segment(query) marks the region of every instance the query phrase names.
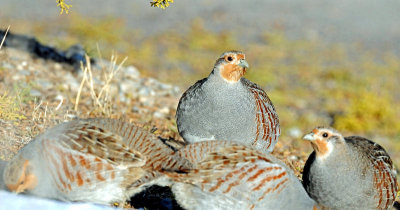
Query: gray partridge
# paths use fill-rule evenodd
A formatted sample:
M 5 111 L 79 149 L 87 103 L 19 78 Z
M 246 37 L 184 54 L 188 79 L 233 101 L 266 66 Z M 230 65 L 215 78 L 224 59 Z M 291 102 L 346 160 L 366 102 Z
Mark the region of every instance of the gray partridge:
M 303 138 L 310 141 L 314 151 L 309 157 L 304 168 L 303 179 L 303 184 L 310 196 L 321 205 L 333 209 L 388 209 L 392 207 L 398 190 L 397 186 L 396 173 L 391 160 L 386 151 L 379 145 L 365 138 L 357 136 L 344 137 L 338 132 L 331 128 L 317 127 Z
M 229 51 L 222 54 L 217 60 L 212 71 L 208 77 L 198 81 L 183 94 L 178 105 L 176 117 L 178 130 L 180 134 L 187 142 L 191 143 L 205 140 L 222 139 L 236 141 L 246 145 L 251 146 L 266 152 L 272 151 L 280 133 L 279 121 L 278 116 L 272 103 L 265 92 L 256 84 L 242 77 L 249 66 L 245 59 L 244 53 L 237 51 Z
M 195 209 L 312 209 L 316 208 L 315 203 L 308 195 L 295 175 L 283 163 L 272 156 L 234 142 L 228 141 L 212 140 L 214 141 L 206 141 L 190 144 L 178 151 L 176 155 L 183 157 L 190 161 L 194 166 L 177 172 L 166 171 L 165 173 L 175 182 L 172 186 L 172 190 L 178 203 L 183 207 L 190 210 Z
M 83 201 L 104 204 L 111 204 L 115 202 L 123 202 L 134 194 L 140 191 L 146 186 L 157 182 L 163 184 L 163 176 L 158 171 L 162 169 L 177 169 L 181 166 L 188 166 L 183 163 L 172 159 L 173 151 L 165 145 L 155 136 L 131 124 L 116 120 L 108 119 L 89 119 L 85 120 L 75 120 L 57 125 L 34 139 L 21 149 L 18 153 L 6 166 L 2 177 L 6 186 L 10 190 L 18 193 L 23 192 L 33 195 L 67 201 Z

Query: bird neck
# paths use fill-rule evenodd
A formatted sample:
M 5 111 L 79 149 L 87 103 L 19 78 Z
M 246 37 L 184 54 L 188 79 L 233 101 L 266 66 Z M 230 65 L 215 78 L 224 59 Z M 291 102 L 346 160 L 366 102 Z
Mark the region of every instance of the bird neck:
M 233 87 L 242 85 L 241 84 L 241 79 L 240 79 L 236 81 L 231 81 L 224 78 L 221 74 L 219 69 L 214 68 L 214 69 L 210 74 L 208 78 L 211 84 L 212 83 L 216 83 L 220 86 Z
M 318 155 L 316 158 L 317 161 L 320 161 L 321 164 L 328 166 L 332 168 L 336 168 L 339 167 L 335 164 L 339 164 L 342 167 L 349 167 L 344 165 L 349 164 L 345 161 L 337 161 L 338 159 L 342 160 L 343 159 L 351 159 L 353 158 L 351 154 L 351 152 L 346 144 L 337 144 L 335 145 L 334 146 L 333 151 L 328 155 L 322 158 L 318 158 Z

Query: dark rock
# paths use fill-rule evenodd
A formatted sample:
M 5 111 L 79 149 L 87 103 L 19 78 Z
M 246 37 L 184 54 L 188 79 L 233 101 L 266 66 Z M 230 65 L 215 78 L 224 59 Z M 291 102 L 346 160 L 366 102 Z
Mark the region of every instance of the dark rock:
M 83 47 L 79 44 L 76 44 L 72 46 L 65 51 L 65 56 L 69 62 L 70 63 L 75 66 L 78 65 L 79 68 L 81 61 L 83 64 L 87 64 L 86 63 L 85 55 L 86 53 Z
M 75 69 L 79 69 L 81 61 L 86 65 L 85 55 L 86 53 L 82 46 L 78 44 L 72 46 L 68 49 L 66 51 L 62 51 L 53 47 L 47 46 L 40 43 L 36 38 L 29 36 L 24 35 L 16 34 L 9 32 L 6 38 L 3 46 L 6 47 L 15 48 L 24 51 L 26 51 L 38 57 L 43 59 L 50 60 L 60 63 L 65 63 L 71 65 L 75 67 Z M 2 40 L 5 34 L 5 30 L 0 30 L 0 40 Z M 94 63 L 94 60 L 91 59 L 91 63 Z

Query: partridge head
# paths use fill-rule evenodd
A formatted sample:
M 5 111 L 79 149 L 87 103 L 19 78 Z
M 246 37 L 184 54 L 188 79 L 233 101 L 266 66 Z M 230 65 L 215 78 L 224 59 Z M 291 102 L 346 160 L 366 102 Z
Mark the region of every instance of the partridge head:
M 7 188 L 12 191 L 19 193 L 26 191 L 24 190 L 29 190 L 33 189 L 37 186 L 38 182 L 36 175 L 33 172 L 32 166 L 30 164 L 28 160 L 25 160 L 21 158 L 19 158 L 9 163 L 5 169 L 5 172 L 3 176 L 4 178 L 4 182 L 7 183 Z
M 216 74 L 219 74 L 226 82 L 235 83 L 239 81 L 246 72 L 246 71 L 249 67 L 249 65 L 245 59 L 245 54 L 239 51 L 229 51 L 224 53 L 217 59 L 217 60 L 215 64 L 214 70 Z

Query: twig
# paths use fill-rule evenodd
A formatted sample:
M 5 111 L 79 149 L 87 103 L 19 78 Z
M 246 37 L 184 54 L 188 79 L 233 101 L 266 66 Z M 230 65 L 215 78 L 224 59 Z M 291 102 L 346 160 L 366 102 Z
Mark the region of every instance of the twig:
M 0 51 L 2 47 L 6 37 L 10 28 L 10 25 L 9 25 L 2 40 L 0 46 Z

